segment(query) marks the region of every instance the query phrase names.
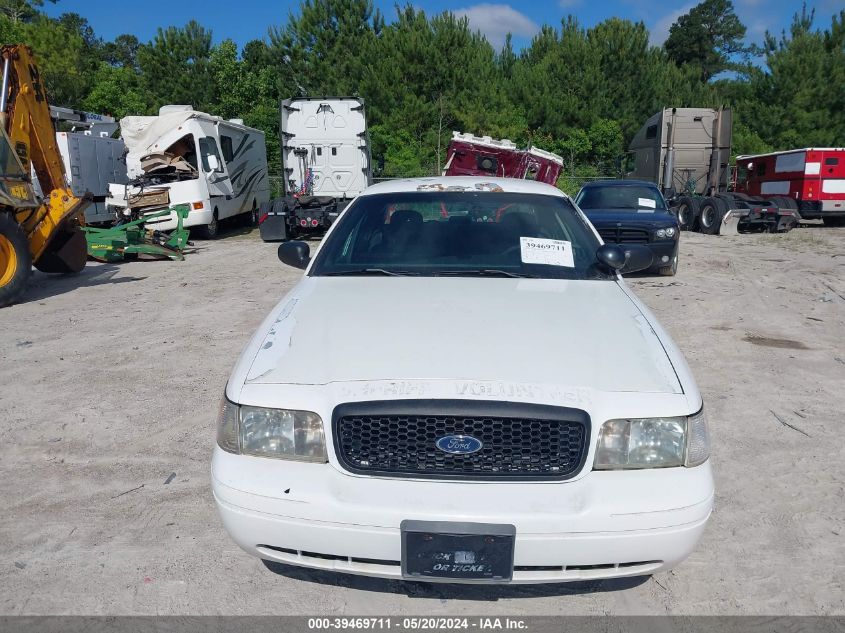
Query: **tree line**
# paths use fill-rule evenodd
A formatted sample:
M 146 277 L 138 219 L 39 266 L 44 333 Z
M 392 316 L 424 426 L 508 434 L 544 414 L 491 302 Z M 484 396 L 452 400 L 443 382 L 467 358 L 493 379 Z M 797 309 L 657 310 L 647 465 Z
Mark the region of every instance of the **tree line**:
M 565 174 L 581 179 L 616 173 L 627 142 L 651 114 L 666 106 L 732 107 L 734 111 L 734 154 L 814 146 L 845 145 L 845 10 L 832 17 L 829 24 L 816 24 L 815 12 L 805 4 L 782 34 L 767 33 L 761 43 L 745 44 L 746 28 L 736 16 L 731 0 L 704 0 L 674 22 L 664 45 L 651 45 L 645 24 L 613 17 L 587 29 L 571 14 L 557 26 L 545 25 L 527 46 L 516 52 L 510 36 L 498 51 L 464 19 L 448 12 L 429 15 L 411 5 L 399 6 L 389 22 L 370 0 L 304 0 L 282 23 L 240 48 L 229 38 L 215 44 L 211 32 L 194 20 L 182 27 L 161 28 L 149 43 L 127 33 L 108 41 L 98 38 L 85 17 L 71 12 L 52 19 L 43 12 L 43 0 L 0 0 L 0 40 L 34 47 L 52 104 L 114 115 L 153 114 L 164 104 L 184 104 L 228 118 L 238 117 L 266 132 L 271 173 L 280 174 L 278 101 L 295 96 L 358 95 L 365 99 L 375 166 L 384 176 L 411 176 L 435 173 L 441 165 L 452 129 L 510 139 L 520 145 L 532 144 L 565 156 Z

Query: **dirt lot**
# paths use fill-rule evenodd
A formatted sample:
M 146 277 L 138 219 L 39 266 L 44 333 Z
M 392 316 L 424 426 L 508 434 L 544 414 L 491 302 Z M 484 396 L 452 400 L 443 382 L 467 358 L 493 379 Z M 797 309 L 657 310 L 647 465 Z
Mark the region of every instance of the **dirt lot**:
M 845 464 L 842 436 L 845 406 L 845 229 L 806 227 L 788 234 L 719 238 L 684 234 L 680 272 L 676 278 L 637 278 L 630 281 L 686 353 L 709 407 L 718 505 L 696 554 L 672 573 L 632 581 L 501 588 L 425 585 L 337 576 L 263 564 L 239 551 L 224 533 L 212 503 L 208 476 L 216 407 L 230 368 L 254 328 L 299 275 L 277 261 L 274 248 L 248 233 L 200 244 L 185 262 L 148 262 L 88 266 L 82 275 L 62 279 L 38 274 L 22 304 L 0 310 L 0 497 L 5 508 L 0 521 L 0 614 L 618 614 L 845 614 Z

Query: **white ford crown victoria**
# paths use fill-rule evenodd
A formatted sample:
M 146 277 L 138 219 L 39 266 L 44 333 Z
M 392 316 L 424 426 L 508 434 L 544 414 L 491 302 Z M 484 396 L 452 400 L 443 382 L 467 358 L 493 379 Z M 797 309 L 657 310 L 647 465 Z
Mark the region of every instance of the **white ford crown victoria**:
M 631 293 L 618 272 L 651 266 L 651 253 L 640 248 L 603 244 L 582 213 L 556 188 L 528 181 L 455 177 L 396 181 L 370 187 L 343 212 L 312 259 L 307 244 L 289 241 L 278 249 L 283 262 L 306 269 L 304 277 L 278 304 L 247 345 L 229 380 L 221 408 L 212 467 L 213 493 L 226 530 L 242 549 L 260 558 L 309 567 L 389 578 L 457 582 L 549 582 L 642 575 L 673 568 L 692 552 L 710 514 L 714 495 L 703 401 L 681 353 L 645 306 Z

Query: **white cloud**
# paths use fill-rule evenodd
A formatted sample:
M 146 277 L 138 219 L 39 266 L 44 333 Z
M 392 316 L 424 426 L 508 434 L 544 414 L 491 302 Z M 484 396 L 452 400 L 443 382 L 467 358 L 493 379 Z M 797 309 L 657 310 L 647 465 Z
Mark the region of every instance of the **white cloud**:
M 452 12 L 459 17 L 467 17 L 471 29 L 479 31 L 485 35 L 495 49 L 499 49 L 503 46 L 507 34 L 511 33 L 515 36 L 530 38 L 539 31 L 539 25 L 525 15 L 506 4 L 482 3 L 463 8 L 457 9 Z
M 664 15 L 651 25 L 650 30 L 650 44 L 657 46 L 662 45 L 668 37 L 670 28 L 675 21 L 681 16 L 689 12 L 695 6 L 694 2 Z

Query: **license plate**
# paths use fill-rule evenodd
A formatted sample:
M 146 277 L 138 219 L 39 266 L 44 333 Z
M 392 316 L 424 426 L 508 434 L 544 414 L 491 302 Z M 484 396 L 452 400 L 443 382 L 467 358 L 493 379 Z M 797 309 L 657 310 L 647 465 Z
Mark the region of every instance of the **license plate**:
M 401 523 L 402 553 L 402 574 L 407 579 L 445 579 L 499 582 L 508 581 L 512 579 L 515 530 L 514 525 L 415 521 L 406 520 Z

